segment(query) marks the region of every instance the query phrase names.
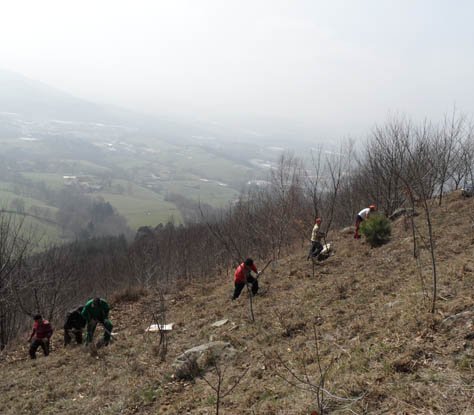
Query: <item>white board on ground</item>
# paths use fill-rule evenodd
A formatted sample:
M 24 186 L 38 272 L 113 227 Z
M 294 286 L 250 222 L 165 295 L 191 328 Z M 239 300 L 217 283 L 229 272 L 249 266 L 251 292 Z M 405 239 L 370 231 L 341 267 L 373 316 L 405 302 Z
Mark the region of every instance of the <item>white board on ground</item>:
M 146 330 L 146 332 L 152 332 L 167 331 L 171 331 L 173 327 L 174 323 L 170 323 L 170 324 L 161 325 L 157 324 L 151 324 Z

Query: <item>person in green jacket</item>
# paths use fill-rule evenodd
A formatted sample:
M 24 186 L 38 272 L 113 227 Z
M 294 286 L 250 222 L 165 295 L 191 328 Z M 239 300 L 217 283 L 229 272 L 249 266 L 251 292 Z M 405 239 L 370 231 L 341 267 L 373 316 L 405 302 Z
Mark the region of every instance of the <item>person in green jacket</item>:
M 110 341 L 113 326 L 111 322 L 108 318 L 109 314 L 109 304 L 103 299 L 97 297 L 87 301 L 81 313 L 85 319 L 87 324 L 87 328 L 86 345 L 92 342 L 95 330 L 98 323 L 101 323 L 104 327 L 103 345 L 108 345 Z

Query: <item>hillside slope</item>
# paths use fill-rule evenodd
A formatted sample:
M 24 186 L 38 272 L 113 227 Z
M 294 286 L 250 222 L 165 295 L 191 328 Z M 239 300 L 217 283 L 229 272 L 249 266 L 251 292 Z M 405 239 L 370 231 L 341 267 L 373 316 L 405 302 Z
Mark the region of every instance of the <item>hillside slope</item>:
M 93 356 L 85 347 L 62 348 L 60 330 L 55 333 L 51 357 L 45 358 L 40 354 L 34 363 L 27 359 L 26 342 L 4 355 L 0 365 L 0 413 L 5 414 L 187 414 L 215 414 L 215 393 L 202 378 L 186 381 L 174 379 L 172 365 L 175 357 L 187 349 L 216 339 L 230 342 L 238 354 L 225 363 L 224 386 L 229 385 L 248 369 L 241 382 L 221 403 L 221 414 L 308 414 L 318 408 L 315 395 L 305 391 L 305 383 L 319 384 L 319 363 L 325 375 L 325 401 L 328 413 L 389 414 L 474 414 L 474 353 L 473 349 L 474 279 L 474 200 L 461 200 L 459 193 L 452 193 L 442 207 L 433 207 L 439 278 L 439 291 L 436 315 L 429 314 L 431 278 L 428 253 L 424 250 L 418 263 L 413 259 L 411 231 L 404 218 L 394 221 L 392 241 L 376 250 L 346 233 L 330 232 L 329 239 L 335 248 L 335 254 L 324 262 L 316 265 L 313 278 L 311 263 L 306 261 L 307 246 L 296 248 L 294 253 L 274 263 L 262 276 L 262 294 L 254 298 L 255 323 L 250 321 L 247 294 L 231 303 L 232 277 L 222 275 L 200 283 L 189 283 L 179 291 L 166 295 L 167 321 L 176 323 L 168 339 L 168 355 L 163 364 L 157 356 L 158 334 L 144 334 L 158 303 L 150 293 L 135 301 L 117 300 L 114 304 L 111 317 L 115 325 L 116 341 Z M 228 318 L 228 323 L 220 327 L 211 327 L 212 322 Z M 215 376 L 210 368 L 205 376 L 211 384 L 215 384 Z M 422 227 L 421 215 L 415 220 Z M 293 370 L 294 378 L 284 367 Z

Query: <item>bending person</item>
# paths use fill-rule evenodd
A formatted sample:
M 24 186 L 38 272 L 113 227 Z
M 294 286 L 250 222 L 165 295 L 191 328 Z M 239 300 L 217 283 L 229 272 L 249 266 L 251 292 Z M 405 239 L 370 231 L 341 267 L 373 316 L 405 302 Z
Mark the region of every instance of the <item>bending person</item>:
M 358 214 L 356 218 L 355 227 L 354 239 L 360 239 L 359 229 L 362 222 L 368 218 L 371 212 L 376 211 L 376 205 L 371 204 L 368 208 L 366 208 L 362 209 Z
M 82 344 L 82 331 L 86 325 L 86 321 L 81 313 L 84 307 L 81 306 L 67 313 L 65 322 L 64 327 L 64 346 L 70 345 L 72 338 L 73 334 L 77 343 L 78 344 Z
M 87 301 L 81 313 L 86 322 L 87 326 L 86 344 L 92 342 L 95 330 L 98 323 L 102 324 L 104 328 L 103 343 L 104 345 L 108 345 L 110 341 L 113 326 L 109 319 L 109 304 L 103 299 L 97 297 Z
M 256 295 L 258 291 L 258 278 L 251 276 L 251 271 L 253 271 L 258 274 L 256 266 L 251 258 L 247 258 L 244 262 L 239 265 L 236 270 L 234 276 L 234 291 L 232 299 L 233 300 L 237 299 L 240 295 L 242 290 L 247 283 L 251 284 L 251 289 L 252 295 Z

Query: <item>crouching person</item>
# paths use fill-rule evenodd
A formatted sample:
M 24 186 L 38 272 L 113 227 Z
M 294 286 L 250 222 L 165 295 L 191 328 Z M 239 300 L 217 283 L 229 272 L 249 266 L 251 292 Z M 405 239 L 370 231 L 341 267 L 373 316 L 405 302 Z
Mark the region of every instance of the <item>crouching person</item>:
M 240 296 L 241 292 L 247 283 L 251 285 L 251 289 L 252 295 L 256 295 L 258 291 L 259 287 L 258 282 L 258 272 L 256 266 L 251 258 L 247 258 L 244 262 L 239 265 L 236 270 L 234 276 L 234 292 L 232 297 L 232 301 L 236 299 Z M 255 278 L 251 275 L 251 270 L 257 274 Z
M 33 329 L 28 341 L 30 342 L 29 354 L 32 359 L 36 359 L 36 352 L 39 347 L 41 347 L 45 356 L 48 356 L 50 351 L 50 339 L 53 333 L 53 328 L 49 321 L 42 318 L 41 314 L 37 314 L 33 316 L 34 321 L 33 325 Z
M 110 342 L 113 326 L 108 318 L 109 314 L 109 304 L 103 299 L 97 297 L 87 301 L 81 313 L 85 320 L 87 325 L 86 345 L 92 342 L 95 330 L 98 323 L 102 324 L 104 328 L 103 345 L 107 346 Z
M 84 307 L 81 306 L 69 312 L 68 312 L 66 316 L 66 320 L 64 326 L 64 347 L 70 344 L 72 339 L 72 335 L 74 336 L 77 344 L 82 344 L 83 339 L 82 334 L 83 330 L 86 325 L 86 321 L 81 313 Z

